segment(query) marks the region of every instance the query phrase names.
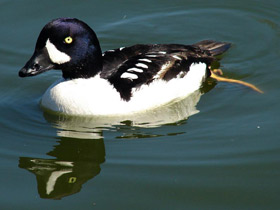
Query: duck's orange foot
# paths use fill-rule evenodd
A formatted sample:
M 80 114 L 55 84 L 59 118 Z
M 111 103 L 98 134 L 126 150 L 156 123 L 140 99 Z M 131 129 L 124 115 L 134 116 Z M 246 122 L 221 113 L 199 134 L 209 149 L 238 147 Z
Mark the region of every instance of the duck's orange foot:
M 223 82 L 235 83 L 243 85 L 252 89 L 255 91 L 260 92 L 258 93 L 263 93 L 263 91 L 258 88 L 254 85 L 240 80 L 231 79 L 222 77 L 219 75 L 223 75 L 223 73 L 221 69 L 214 69 L 212 70 L 211 71 L 211 78 L 212 78 L 218 81 Z
M 213 73 L 220 76 L 223 75 L 223 71 L 220 69 L 215 69 L 211 70 L 211 73 Z

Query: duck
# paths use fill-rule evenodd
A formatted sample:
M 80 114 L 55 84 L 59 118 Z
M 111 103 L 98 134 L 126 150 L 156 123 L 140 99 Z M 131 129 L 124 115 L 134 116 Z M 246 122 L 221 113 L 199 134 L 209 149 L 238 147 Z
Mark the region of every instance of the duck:
M 211 70 L 211 64 L 217 60 L 217 56 L 222 54 L 230 48 L 231 44 L 227 42 L 221 42 L 209 40 L 204 40 L 191 45 L 177 44 L 141 44 L 109 50 L 102 53 L 99 41 L 93 29 L 83 21 L 75 18 L 57 18 L 46 24 L 41 31 L 36 43 L 34 53 L 24 66 L 18 73 L 19 77 L 35 76 L 50 70 L 62 70 L 62 77 L 52 84 L 43 95 L 40 103 L 44 109 L 69 115 L 124 115 L 142 112 L 174 102 L 181 100 L 199 89 L 204 81 L 213 74 L 218 81 L 219 76 Z

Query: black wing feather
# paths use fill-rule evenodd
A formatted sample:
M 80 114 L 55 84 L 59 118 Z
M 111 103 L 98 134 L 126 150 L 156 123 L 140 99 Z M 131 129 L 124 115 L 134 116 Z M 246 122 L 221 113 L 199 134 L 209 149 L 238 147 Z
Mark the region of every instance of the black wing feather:
M 120 94 L 122 99 L 127 101 L 132 97 L 132 88 L 137 88 L 144 84 L 148 84 L 155 79 L 169 80 L 175 78 L 180 75 L 184 76 L 189 70 L 190 65 L 193 63 L 204 62 L 209 66 L 214 59 L 207 50 L 202 49 L 194 45 L 165 44 L 167 45 L 136 45 L 129 47 L 112 50 L 105 52 L 103 56 L 103 69 L 101 73 L 101 77 L 106 79 L 117 89 Z M 133 74 L 132 78 L 123 75 L 126 73 Z M 162 71 L 163 66 L 166 68 Z M 133 71 L 134 68 L 137 71 Z

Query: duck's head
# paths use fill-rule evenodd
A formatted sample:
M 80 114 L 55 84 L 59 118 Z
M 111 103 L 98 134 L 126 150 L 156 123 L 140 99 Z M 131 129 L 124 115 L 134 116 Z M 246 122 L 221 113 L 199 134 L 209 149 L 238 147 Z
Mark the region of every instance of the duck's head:
M 102 70 L 102 54 L 98 40 L 94 31 L 86 24 L 78 19 L 68 18 L 58 18 L 48 23 L 42 30 L 38 38 L 33 56 L 30 59 L 19 72 L 19 77 L 34 76 L 51 69 L 58 69 L 62 70 L 64 79 L 83 78 L 88 78 L 95 75 Z

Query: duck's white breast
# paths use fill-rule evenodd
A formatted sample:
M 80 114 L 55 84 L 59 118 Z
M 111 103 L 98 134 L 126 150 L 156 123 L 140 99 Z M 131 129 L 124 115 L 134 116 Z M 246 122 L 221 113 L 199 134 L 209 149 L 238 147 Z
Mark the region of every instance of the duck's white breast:
M 127 102 L 122 100 L 119 93 L 117 91 L 107 80 L 103 79 L 98 75 L 92 78 L 87 79 L 59 80 L 49 87 L 43 96 L 41 102 L 43 107 L 54 111 L 61 112 L 72 115 L 125 115 L 143 111 L 157 107 L 170 102 L 187 96 L 191 93 L 200 88 L 201 84 L 205 77 L 206 71 L 206 64 L 201 63 L 191 65 L 190 69 L 185 77 L 173 79 L 167 82 L 162 80 L 156 80 L 148 85 L 143 85 L 139 88 L 132 91 L 132 98 Z

